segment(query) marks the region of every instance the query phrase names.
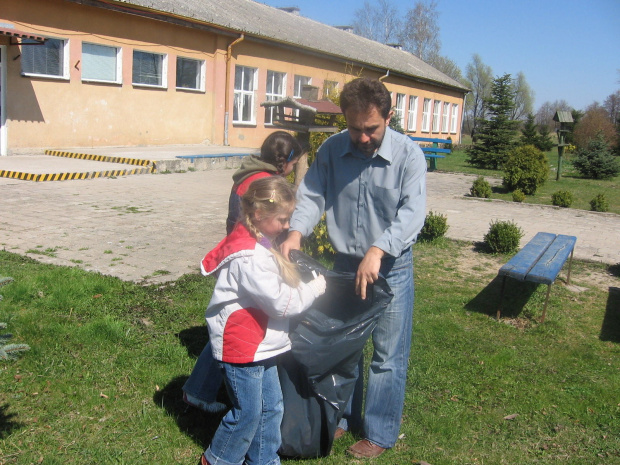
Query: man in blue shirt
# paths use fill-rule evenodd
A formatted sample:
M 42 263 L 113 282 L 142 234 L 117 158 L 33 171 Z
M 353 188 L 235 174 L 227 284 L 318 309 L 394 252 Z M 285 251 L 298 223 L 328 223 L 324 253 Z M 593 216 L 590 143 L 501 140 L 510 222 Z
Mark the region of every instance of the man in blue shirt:
M 412 329 L 414 295 L 412 246 L 425 221 L 426 183 L 426 161 L 420 148 L 406 136 L 388 128 L 391 116 L 391 95 L 380 81 L 360 77 L 345 85 L 340 96 L 340 105 L 347 122 L 347 130 L 333 136 L 324 142 L 298 190 L 296 208 L 290 222 L 289 235 L 280 248 L 286 257 L 291 249 L 299 249 L 302 237 L 308 236 L 325 212 L 329 238 L 336 252 L 334 270 L 355 272 L 356 291 L 362 299 L 366 297 L 366 286 L 373 283 L 381 273 L 385 277 L 394 294 L 392 302 L 382 315 L 372 335 L 374 352 L 369 371 L 364 415 L 362 420 L 363 376 L 363 361 L 351 405 L 351 412 L 347 412 L 337 431 L 338 436 L 348 429 L 361 431 L 363 438 L 346 451 L 357 458 L 374 458 L 395 445 L 401 423 Z

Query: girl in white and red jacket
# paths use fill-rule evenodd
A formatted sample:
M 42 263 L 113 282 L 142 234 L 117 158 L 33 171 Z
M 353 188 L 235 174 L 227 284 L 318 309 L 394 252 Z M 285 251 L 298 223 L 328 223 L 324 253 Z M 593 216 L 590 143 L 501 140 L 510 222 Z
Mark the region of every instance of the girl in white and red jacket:
M 280 427 L 283 410 L 282 395 L 277 372 L 276 356 L 289 350 L 291 345 L 288 335 L 288 318 L 306 310 L 318 296 L 325 292 L 325 279 L 321 275 L 308 283 L 301 282 L 296 267 L 272 247 L 271 242 L 286 228 L 295 204 L 295 195 L 292 186 L 283 177 L 276 176 L 253 181 L 241 199 L 242 219 L 230 234 L 208 253 L 200 264 L 204 275 L 217 274 L 217 281 L 206 313 L 206 317 L 214 358 L 220 362 L 232 407 L 222 420 L 209 447 L 201 458 L 202 465 L 237 465 L 245 462 L 260 465 L 279 465 Z

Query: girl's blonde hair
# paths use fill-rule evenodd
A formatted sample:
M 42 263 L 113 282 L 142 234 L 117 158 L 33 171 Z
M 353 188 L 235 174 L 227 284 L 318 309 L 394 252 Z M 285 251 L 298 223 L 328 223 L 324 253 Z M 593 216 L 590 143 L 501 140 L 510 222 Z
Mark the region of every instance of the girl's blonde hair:
M 258 210 L 262 217 L 272 217 L 281 214 L 291 215 L 295 205 L 295 192 L 293 186 L 284 178 L 280 176 L 271 176 L 253 181 L 241 199 L 242 220 L 250 232 L 259 240 L 263 236 L 254 224 L 255 214 Z M 275 256 L 285 283 L 292 287 L 297 287 L 301 281 L 297 266 L 285 258 L 279 251 L 272 247 L 271 251 Z

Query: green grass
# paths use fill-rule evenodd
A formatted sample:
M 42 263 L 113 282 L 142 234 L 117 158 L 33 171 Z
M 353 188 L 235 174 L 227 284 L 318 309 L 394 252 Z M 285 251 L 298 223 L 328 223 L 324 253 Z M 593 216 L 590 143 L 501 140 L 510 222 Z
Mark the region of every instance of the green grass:
M 508 258 L 470 252 L 471 244 L 441 240 L 433 244 L 416 244 L 416 297 L 414 335 L 401 434 L 396 446 L 371 464 L 408 464 L 423 460 L 434 465 L 471 464 L 620 464 L 620 322 L 618 293 L 588 285 L 590 275 L 612 272 L 618 279 L 618 268 L 578 261 L 573 262 L 572 282 L 587 289 L 574 293 L 561 284 L 553 285 L 545 324 L 539 324 L 546 286 L 526 286 L 509 280 L 502 321 L 494 320 L 500 285 L 495 278 L 498 269 Z M 1 288 L 0 321 L 8 323 L 15 343 L 28 343 L 32 349 L 14 362 L 0 363 L 0 464 L 194 464 L 216 428 L 220 418 L 186 409 L 180 398 L 182 386 L 206 340 L 203 313 L 212 291 L 213 279 L 189 274 L 169 284 L 145 287 L 74 268 L 47 265 L 0 250 L 0 276 L 12 276 L 15 281 Z M 357 439 L 348 434 L 336 444 L 330 457 L 303 461 L 309 465 L 359 463 L 344 456 L 345 449 Z
M 571 161 L 574 155 L 564 154 L 560 180 L 556 181 L 557 166 L 558 158 L 556 148 L 554 150 L 547 152 L 550 168 L 549 178 L 544 185 L 539 188 L 535 195 L 526 197 L 524 203 L 552 205 L 551 197 L 553 193 L 562 190 L 569 190 L 573 195 L 574 201 L 571 208 L 586 210 L 590 210 L 590 201 L 599 194 L 604 194 L 609 204 L 609 212 L 620 215 L 620 176 L 609 180 L 596 180 L 582 178 L 572 166 Z M 478 169 L 465 162 L 467 155 L 464 149 L 459 149 L 439 160 L 437 164 L 439 171 L 463 173 L 481 175 L 487 178 L 497 178 L 501 181 L 503 171 Z M 512 194 L 500 186 L 494 188 L 491 198 L 512 201 Z

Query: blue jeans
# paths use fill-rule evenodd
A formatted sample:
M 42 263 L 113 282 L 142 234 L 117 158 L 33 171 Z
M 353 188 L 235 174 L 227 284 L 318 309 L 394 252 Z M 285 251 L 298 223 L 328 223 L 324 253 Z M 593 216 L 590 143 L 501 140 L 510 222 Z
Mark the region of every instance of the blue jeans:
M 219 364 L 213 357 L 211 342 L 209 341 L 199 356 L 190 376 L 187 380 L 183 387 L 183 391 L 207 403 L 211 403 L 216 401 L 217 395 L 223 379 Z
M 381 272 L 385 277 L 394 294 L 394 298 L 379 319 L 377 325 L 372 334 L 373 354 L 369 369 L 364 416 L 362 420 L 362 405 L 364 380 L 363 373 L 364 361 L 362 357 L 358 366 L 358 377 L 353 395 L 348 410 L 339 425 L 346 430 L 360 429 L 366 439 L 384 448 L 390 448 L 394 446 L 398 437 L 404 404 L 405 390 L 412 333 L 414 296 L 413 261 L 411 248 L 397 258 L 389 258 L 382 261 Z M 339 271 L 355 272 L 361 260 L 349 256 L 337 255 L 333 269 Z
M 276 358 L 248 364 L 239 364 L 221 363 L 228 393 L 233 405 L 231 409 L 222 420 L 205 455 L 211 465 L 277 465 L 281 463 L 277 452 L 281 444 L 280 428 L 283 415 L 283 399 L 277 371 Z

